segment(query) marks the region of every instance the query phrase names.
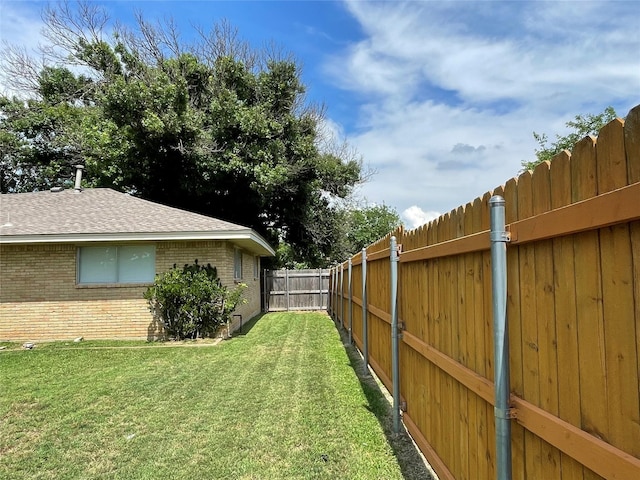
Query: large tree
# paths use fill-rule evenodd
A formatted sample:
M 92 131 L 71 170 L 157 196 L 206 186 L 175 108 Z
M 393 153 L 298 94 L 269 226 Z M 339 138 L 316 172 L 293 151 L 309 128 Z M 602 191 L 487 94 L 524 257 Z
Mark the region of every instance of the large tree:
M 356 155 L 341 155 L 319 147 L 319 130 L 323 110 L 306 102 L 298 64 L 291 59 L 271 50 L 255 50 L 239 39 L 236 31 L 224 21 L 208 32 L 198 29 L 199 41 L 189 45 L 181 41 L 174 23 L 152 24 L 139 15 L 135 31 L 116 26 L 108 32 L 110 20 L 100 6 L 86 2 L 75 4 L 65 2 L 46 9 L 43 14 L 49 44 L 42 53 L 45 62 L 39 66 L 25 51 L 15 47 L 5 50 L 5 78 L 13 79 L 14 87 L 27 93 L 27 99 L 0 97 L 0 187 L 3 192 L 32 191 L 70 182 L 74 164 L 85 164 L 88 186 L 110 187 L 165 204 L 213 216 L 252 227 L 273 242 L 284 241 L 314 266 L 328 262 L 333 241 L 318 222 L 335 220 L 334 198 L 345 198 L 361 179 L 361 163 Z

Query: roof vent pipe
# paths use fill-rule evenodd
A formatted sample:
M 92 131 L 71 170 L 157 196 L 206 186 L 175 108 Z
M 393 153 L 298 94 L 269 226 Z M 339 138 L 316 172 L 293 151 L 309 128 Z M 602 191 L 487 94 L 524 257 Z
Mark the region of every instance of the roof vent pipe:
M 81 165 L 76 165 L 75 185 L 74 187 L 75 193 L 81 193 L 82 189 L 81 185 L 82 177 L 82 172 L 85 166 Z

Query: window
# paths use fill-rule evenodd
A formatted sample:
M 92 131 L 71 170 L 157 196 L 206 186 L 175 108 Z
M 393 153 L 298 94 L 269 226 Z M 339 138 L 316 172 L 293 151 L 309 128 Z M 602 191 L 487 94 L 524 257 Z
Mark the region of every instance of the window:
M 242 272 L 243 274 L 242 265 L 242 251 L 238 249 L 235 249 L 234 254 L 234 280 L 241 280 L 243 277 Z
M 155 275 L 155 245 L 139 245 L 135 246 L 121 245 L 119 246 L 102 246 L 80 247 L 78 253 L 78 284 L 128 284 L 153 283 Z
M 260 270 L 260 257 L 258 256 L 254 256 L 254 279 L 258 279 L 259 278 Z

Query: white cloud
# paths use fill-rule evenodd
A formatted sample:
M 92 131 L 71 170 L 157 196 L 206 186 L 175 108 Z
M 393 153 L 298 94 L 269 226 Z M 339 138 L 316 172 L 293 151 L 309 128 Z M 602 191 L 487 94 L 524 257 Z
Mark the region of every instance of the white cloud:
M 590 85 L 592 91 L 608 90 L 608 85 L 598 85 L 614 71 L 618 72 L 618 81 L 629 87 L 638 86 L 638 68 L 629 68 L 629 58 L 637 58 L 638 35 L 637 18 L 640 9 L 631 2 L 617 2 L 612 11 L 610 2 L 582 2 L 579 14 L 570 14 L 562 3 L 536 2 L 504 4 L 493 2 L 483 5 L 466 2 L 428 3 L 429 9 L 417 2 L 402 3 L 396 2 L 351 2 L 347 5 L 367 34 L 367 38 L 355 45 L 340 60 L 343 67 L 341 83 L 353 82 L 359 89 L 388 93 L 393 90 L 389 87 L 418 89 L 424 82 L 455 91 L 464 100 L 477 102 L 526 97 L 531 101 L 548 98 L 551 93 L 557 92 L 572 96 L 579 95 L 580 89 L 566 87 L 573 85 Z M 507 30 L 502 24 L 511 24 Z
M 411 229 L 416 228 L 429 222 L 439 217 L 441 213 L 433 211 L 424 211 L 416 205 L 412 205 L 412 206 L 406 209 L 402 212 L 401 217 L 404 221 L 406 226 Z
M 36 49 L 42 40 L 42 36 L 40 32 L 42 26 L 42 22 L 37 12 L 32 5 L 9 1 L 3 2 L 0 6 L 0 49 L 0 90 L 0 94 L 7 95 L 21 95 L 23 92 L 10 88 L 4 70 L 4 62 L 6 62 L 7 54 L 4 50 L 10 45 L 18 46 L 26 52 L 31 52 Z
M 34 52 L 43 40 L 41 33 L 43 25 L 39 11 L 40 6 L 29 2 L 3 1 L 0 5 L 0 48 L 5 49 L 9 44 L 19 46 L 29 53 Z M 0 93 L 5 94 L 10 94 L 21 93 L 10 90 L 5 81 L 0 74 Z M 0 55 L 0 68 L 4 59 L 4 55 Z
M 37 47 L 42 38 L 40 31 L 43 25 L 39 13 L 38 6 L 34 7 L 25 2 L 7 1 L 3 1 L 0 10 L 0 38 L 4 41 L 8 41 L 12 43 L 23 45 L 29 49 Z
M 386 122 L 375 122 L 364 132 L 350 137 L 351 142 L 378 173 L 372 180 L 360 188 L 364 196 L 379 203 L 385 202 L 401 211 L 416 203 L 429 210 L 447 212 L 482 195 L 488 190 L 505 182 L 519 171 L 521 160 L 525 160 L 525 152 L 533 152 L 535 144 L 530 132 L 541 129 L 521 111 L 494 118 L 487 125 L 487 115 L 480 111 L 472 109 L 465 110 L 440 104 L 426 103 L 416 103 L 403 106 L 396 115 L 378 108 L 374 115 L 378 118 L 385 118 Z M 460 152 L 460 145 L 463 141 L 472 151 Z
M 67 57 L 67 52 L 61 47 L 53 47 L 50 40 L 44 34 L 47 29 L 42 15 L 47 7 L 46 2 L 36 1 L 2 0 L 0 7 L 0 94 L 21 96 L 26 97 L 32 96 L 32 92 L 13 86 L 2 64 L 13 53 L 19 52 L 20 57 L 26 56 L 31 59 L 31 67 L 38 71 L 46 65 L 55 65 L 60 62 L 59 58 Z M 90 76 L 95 74 L 90 68 L 78 65 L 66 64 L 65 67 L 70 69 L 74 73 Z M 104 9 L 108 14 L 108 7 L 104 5 L 95 5 L 99 9 Z M 108 32 L 112 25 L 108 21 L 104 31 Z M 84 32 L 87 38 L 91 37 L 92 33 L 88 30 Z M 71 12 L 78 6 L 70 2 Z M 111 34 L 105 34 L 104 38 L 109 38 Z M 77 11 L 75 15 L 81 15 Z
M 578 114 L 597 113 L 612 104 L 621 116 L 637 103 L 640 89 L 640 31 L 637 27 L 640 5 L 634 2 L 582 2 L 579 10 L 570 2 L 350 2 L 344 3 L 364 31 L 364 38 L 331 58 L 325 67 L 337 86 L 356 92 L 365 100 L 358 111 L 358 124 L 346 136 L 379 174 L 360 189 L 370 201 L 384 202 L 411 216 L 413 206 L 428 211 L 447 212 L 469 202 L 518 174 L 522 160 L 534 159 L 533 131 L 548 133 L 549 137 L 565 133 L 564 123 Z

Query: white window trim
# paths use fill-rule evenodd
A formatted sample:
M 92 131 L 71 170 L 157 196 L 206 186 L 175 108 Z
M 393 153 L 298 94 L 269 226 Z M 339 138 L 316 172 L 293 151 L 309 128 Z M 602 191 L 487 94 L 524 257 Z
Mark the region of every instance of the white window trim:
M 253 273 L 254 277 L 254 280 L 258 280 L 260 275 L 260 256 L 256 255 L 254 257 L 254 269 Z
M 243 277 L 243 251 L 238 248 L 234 248 L 234 252 L 233 273 L 234 281 L 242 281 Z M 240 276 L 237 275 L 238 271 L 237 264 L 238 257 L 240 261 L 239 270 Z

